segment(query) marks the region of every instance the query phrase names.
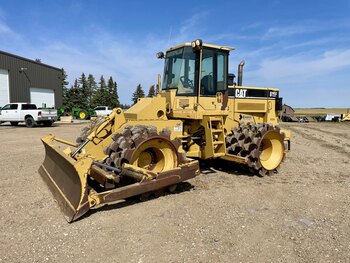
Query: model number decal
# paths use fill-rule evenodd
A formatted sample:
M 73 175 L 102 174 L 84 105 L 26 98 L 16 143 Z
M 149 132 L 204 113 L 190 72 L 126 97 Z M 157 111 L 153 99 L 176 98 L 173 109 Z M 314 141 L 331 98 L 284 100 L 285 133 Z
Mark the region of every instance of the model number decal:
M 246 94 L 247 90 L 245 89 L 236 89 L 235 92 L 235 97 L 241 98 L 245 98 L 246 96 Z
M 252 116 L 246 115 L 244 115 L 240 114 L 239 116 L 239 120 L 247 121 L 251 121 L 252 120 Z

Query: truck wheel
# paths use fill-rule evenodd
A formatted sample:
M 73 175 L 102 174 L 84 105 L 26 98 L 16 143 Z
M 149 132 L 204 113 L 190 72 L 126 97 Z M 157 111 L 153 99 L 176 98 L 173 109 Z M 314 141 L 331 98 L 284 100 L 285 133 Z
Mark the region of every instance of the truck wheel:
M 28 128 L 33 128 L 35 124 L 35 122 L 33 118 L 33 117 L 30 116 L 25 119 L 25 123 Z
M 83 110 L 79 111 L 78 115 L 78 119 L 83 120 L 84 120 L 88 119 L 88 115 L 87 111 Z
M 52 121 L 47 121 L 43 122 L 44 127 L 51 127 L 53 123 Z
M 11 122 L 9 123 L 13 126 L 17 126 L 18 124 L 18 122 Z

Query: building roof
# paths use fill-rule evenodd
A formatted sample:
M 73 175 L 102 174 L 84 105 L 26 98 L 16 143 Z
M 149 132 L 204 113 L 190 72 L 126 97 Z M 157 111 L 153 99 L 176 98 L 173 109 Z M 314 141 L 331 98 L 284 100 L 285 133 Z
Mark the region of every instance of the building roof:
M 0 50 L 0 56 L 1 54 L 9 56 L 22 60 L 32 63 L 34 63 L 38 65 L 44 66 L 49 68 L 57 70 L 62 71 L 62 69 L 56 67 L 43 63 L 23 57 L 16 55 L 3 51 Z

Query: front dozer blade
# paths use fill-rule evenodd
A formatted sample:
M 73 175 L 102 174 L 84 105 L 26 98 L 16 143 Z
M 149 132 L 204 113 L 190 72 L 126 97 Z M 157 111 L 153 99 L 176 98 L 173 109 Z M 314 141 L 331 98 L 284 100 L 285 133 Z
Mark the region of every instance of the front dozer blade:
M 51 191 L 67 221 L 71 222 L 82 216 L 84 214 L 89 210 L 87 181 L 87 173 L 92 164 L 92 159 L 88 158 L 77 161 L 64 153 L 60 147 L 52 144 L 53 136 L 50 135 L 42 138 L 46 153 L 44 162 L 39 169 L 39 173 Z

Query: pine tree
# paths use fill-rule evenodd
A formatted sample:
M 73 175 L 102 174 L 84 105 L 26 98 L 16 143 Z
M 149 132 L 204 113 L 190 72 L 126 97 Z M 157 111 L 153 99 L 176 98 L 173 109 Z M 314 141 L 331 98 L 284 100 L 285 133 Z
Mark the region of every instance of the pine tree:
M 67 85 L 70 83 L 67 81 L 67 77 L 68 77 L 64 69 L 64 68 L 61 69 L 62 73 L 62 80 L 61 84 L 63 95 L 63 104 L 62 106 L 64 110 L 66 109 L 68 104 L 69 104 L 69 88 L 67 88 Z
M 108 81 L 108 89 L 109 97 L 108 102 L 106 106 L 109 106 L 113 108 L 118 107 L 120 106 L 119 97 L 117 91 L 117 84 L 113 79 L 111 76 Z
M 120 104 L 120 106 L 122 109 L 126 109 L 125 110 L 130 108 L 131 106 L 132 105 L 124 104 Z
M 80 87 L 77 79 L 75 79 L 72 89 L 73 88 L 79 89 Z
M 88 84 L 86 77 L 84 73 L 83 72 L 80 78 L 79 78 L 78 82 L 80 85 L 80 91 L 82 98 L 81 97 L 82 108 L 87 109 L 89 104 L 88 97 L 89 93 Z
M 62 106 L 65 112 L 69 112 L 71 111 L 70 98 L 71 93 L 71 89 L 66 87 L 63 87 L 63 104 Z
M 66 87 L 69 83 L 67 80 L 68 75 L 66 73 L 64 69 L 64 68 L 61 69 L 62 73 L 62 81 L 61 83 L 62 89 L 68 88 Z
M 106 85 L 105 80 L 103 76 L 104 75 L 101 75 L 99 84 L 100 86 L 98 87 L 102 90 L 105 90 L 106 89 Z
M 109 78 L 107 85 L 103 75 L 100 78 L 98 86 L 93 75 L 89 74 L 87 78 L 83 72 L 79 79 L 75 79 L 73 84 L 69 89 L 65 86 L 69 84 L 66 80 L 67 76 L 63 68 L 62 70 L 62 78 L 63 100 L 63 106 L 66 112 L 70 112 L 73 107 L 78 107 L 83 109 L 87 109 L 89 107 L 101 106 L 120 107 L 121 105 L 119 99 L 117 88 L 117 84 L 112 77 Z M 127 107 L 129 105 L 124 105 Z
M 114 82 L 114 89 L 115 103 L 117 104 L 113 105 L 111 106 L 113 107 L 120 107 L 119 95 L 118 94 L 117 84 L 118 83 Z
M 156 85 L 152 85 L 151 87 L 150 85 L 149 91 L 147 97 L 154 97 L 156 95 L 155 86 Z
M 132 100 L 134 104 L 137 103 L 138 99 L 140 98 L 144 98 L 145 96 L 145 94 L 142 88 L 141 84 L 138 84 L 138 85 L 135 91 L 132 96 Z
M 64 89 L 63 103 L 65 112 L 67 113 L 71 111 L 73 107 L 78 107 L 83 108 L 84 106 L 84 102 L 82 99 L 81 91 L 81 87 L 80 87 L 77 79 L 75 79 L 74 84 L 71 88 L 67 89 L 69 88 Z
M 99 86 L 94 97 L 93 98 L 93 102 L 94 106 L 108 106 L 106 105 L 109 101 L 109 93 L 103 75 L 101 75 L 100 79 Z
M 88 95 L 88 99 L 87 97 L 89 107 L 92 107 L 93 103 L 93 96 L 95 95 L 97 88 L 97 84 L 93 75 L 91 74 L 89 74 L 87 80 L 87 85 Z

